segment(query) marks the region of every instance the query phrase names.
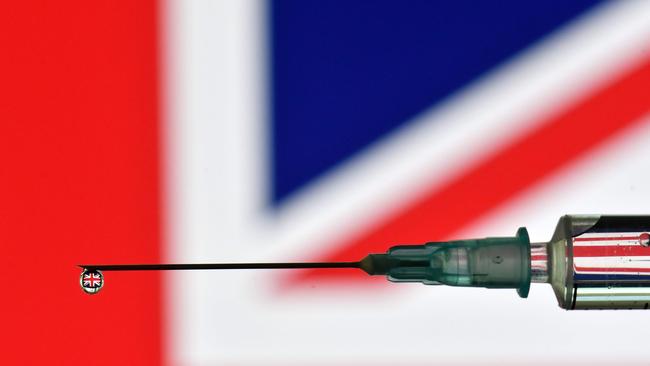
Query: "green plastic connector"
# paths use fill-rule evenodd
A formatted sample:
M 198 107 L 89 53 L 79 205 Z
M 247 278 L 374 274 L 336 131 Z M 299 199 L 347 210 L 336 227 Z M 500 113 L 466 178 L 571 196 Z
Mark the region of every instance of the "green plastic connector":
M 391 247 L 386 254 L 370 254 L 361 261 L 361 269 L 372 275 L 386 275 L 391 282 L 421 282 L 425 284 L 442 284 L 456 286 L 495 288 L 515 288 L 520 296 L 524 298 L 528 296 L 531 279 L 530 254 L 530 240 L 526 229 L 522 227 L 517 232 L 516 236 L 428 243 L 423 245 L 408 245 Z

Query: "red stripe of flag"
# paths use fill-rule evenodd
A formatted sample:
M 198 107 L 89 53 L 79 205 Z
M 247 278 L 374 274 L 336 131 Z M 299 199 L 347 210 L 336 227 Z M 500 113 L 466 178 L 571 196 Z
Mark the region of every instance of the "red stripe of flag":
M 579 102 L 541 123 L 527 134 L 475 165 L 441 188 L 432 189 L 407 207 L 363 234 L 339 245 L 339 249 L 318 260 L 356 260 L 371 252 L 382 252 L 395 243 L 417 243 L 449 239 L 458 231 L 494 211 L 499 207 L 542 182 L 599 147 L 606 141 L 641 121 L 641 117 L 650 112 L 650 58 L 647 58 L 604 87 L 586 96 Z M 314 270 L 302 273 L 299 278 L 310 276 L 344 277 L 349 280 L 351 276 L 366 279 L 354 271 L 340 271 Z M 515 226 L 525 223 L 513 223 L 513 235 Z
M 140 273 L 138 282 L 131 273 L 105 273 L 106 285 L 98 295 L 86 295 L 80 288 L 78 262 L 160 262 L 160 213 L 158 87 L 158 3 L 153 0 L 121 1 L 73 1 L 5 1 L 0 16 L 0 43 L 3 47 L 0 62 L 0 243 L 3 257 L 0 273 L 2 327 L 0 343 L 0 365 L 161 365 L 161 276 L 155 273 Z M 45 274 L 46 280 L 37 287 L 25 281 L 35 271 Z M 88 339 L 98 340 L 92 348 L 85 345 Z
M 628 268 L 606 267 L 575 267 L 576 271 L 585 272 L 610 272 L 608 273 L 615 272 L 641 272 L 646 273 L 650 272 L 650 268 Z
M 623 245 L 619 246 L 613 245 L 611 246 L 578 246 L 574 247 L 574 256 L 579 257 L 604 257 L 627 256 L 650 256 L 650 247 L 645 247 L 638 245 Z
M 575 241 L 579 242 L 600 241 L 610 241 L 621 240 L 619 241 L 628 240 L 634 240 L 638 241 L 640 238 L 640 236 L 625 236 L 623 237 L 594 237 L 574 238 L 574 243 Z

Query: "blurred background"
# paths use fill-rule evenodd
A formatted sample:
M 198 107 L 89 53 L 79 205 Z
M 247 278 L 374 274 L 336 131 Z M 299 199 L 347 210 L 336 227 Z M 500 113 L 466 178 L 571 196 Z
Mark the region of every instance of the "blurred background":
M 391 283 L 350 270 L 291 272 L 246 271 L 175 273 L 106 273 L 106 285 L 98 296 L 87 296 L 79 289 L 77 263 L 95 263 L 355 260 L 393 245 L 473 237 L 512 236 L 518 227 L 526 225 L 533 241 L 548 241 L 561 214 L 649 214 L 650 194 L 650 1 L 577 1 L 565 2 L 367 1 L 143 0 L 132 2 L 83 1 L 7 3 L 0 12 L 0 152 L 0 242 L 4 255 L 0 278 L 2 325 L 2 364 L 354 365 L 629 364 L 646 364 L 650 353 L 645 341 L 650 317 L 639 311 L 567 312 L 559 308 L 549 285 L 533 285 L 528 299 L 520 299 L 513 290 L 462 289 Z

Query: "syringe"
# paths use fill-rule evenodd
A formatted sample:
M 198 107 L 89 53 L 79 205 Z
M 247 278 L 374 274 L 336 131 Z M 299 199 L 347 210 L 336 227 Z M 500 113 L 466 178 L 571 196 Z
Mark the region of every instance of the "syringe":
M 125 264 L 107 265 L 85 264 L 79 265 L 83 270 L 80 279 L 81 289 L 90 294 L 97 293 L 104 285 L 103 271 L 254 269 L 354 268 L 358 268 L 371 275 L 385 275 L 391 282 L 420 282 L 426 284 L 494 288 L 514 288 L 521 297 L 528 297 L 531 282 L 551 283 L 560 307 L 567 309 L 647 309 L 650 302 L 650 237 L 650 216 L 630 216 L 568 215 L 561 218 L 550 242 L 531 244 L 527 230 L 520 227 L 515 237 L 499 237 L 427 243 L 422 245 L 401 245 L 392 247 L 385 253 L 368 255 L 360 261 L 342 262 L 256 263 L 157 264 Z

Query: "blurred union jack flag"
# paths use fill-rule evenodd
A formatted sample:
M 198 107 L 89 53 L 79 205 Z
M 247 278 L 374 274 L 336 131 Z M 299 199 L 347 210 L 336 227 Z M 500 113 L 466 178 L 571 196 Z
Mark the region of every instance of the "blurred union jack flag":
M 284 259 L 341 261 L 356 260 L 371 252 L 382 252 L 392 245 L 470 237 L 513 235 L 517 226 L 526 225 L 536 241 L 549 241 L 557 219 L 564 213 L 646 213 L 650 188 L 647 184 L 650 98 L 650 30 L 647 6 L 640 2 L 616 3 L 586 2 L 525 4 L 478 4 L 415 2 L 403 7 L 390 2 L 357 3 L 281 1 L 268 4 L 262 14 L 237 7 L 233 14 L 247 13 L 250 29 L 266 32 L 264 37 L 236 36 L 230 42 L 248 45 L 224 61 L 218 53 L 175 47 L 193 55 L 173 57 L 181 90 L 191 90 L 200 76 L 206 88 L 227 75 L 232 84 L 223 85 L 223 99 L 203 104 L 177 97 L 175 134 L 171 138 L 172 154 L 184 167 L 173 166 L 176 214 L 172 214 L 172 245 L 178 258 Z M 555 300 L 550 288 L 533 288 L 528 304 L 518 303 L 513 294 L 454 289 L 387 286 L 353 270 L 322 270 L 292 274 L 211 274 L 193 289 L 186 285 L 195 278 L 179 279 L 174 288 L 182 294 L 176 302 L 175 354 L 194 361 L 235 359 L 255 365 L 265 361 L 314 363 L 313 354 L 325 363 L 410 360 L 426 364 L 432 359 L 471 364 L 495 358 L 504 341 L 517 346 L 499 360 L 543 359 L 553 363 L 581 358 L 599 342 L 584 330 L 569 347 L 555 332 L 567 325 L 556 317 Z M 236 293 L 230 300 L 201 293 L 208 284 Z M 241 317 L 266 329 L 252 338 L 241 326 Z M 449 339 L 463 339 L 473 345 L 471 356 L 461 344 L 450 344 Z M 215 306 L 226 309 L 227 316 L 212 311 Z M 217 326 L 230 332 L 210 334 Z M 405 334 L 398 338 L 385 336 L 386 332 Z M 242 306 L 241 297 L 257 300 Z M 589 328 L 578 321 L 571 329 Z M 524 320 L 535 312 L 535 324 Z M 245 351 L 255 343 L 259 353 Z M 292 352 L 278 351 L 290 343 Z M 485 340 L 496 329 L 500 336 Z
M 7 58 L 6 104 L 3 148 L 12 179 L 2 179 L 3 205 L 11 214 L 0 215 L 0 230 L 11 244 L 7 257 L 26 257 L 34 264 L 96 262 L 349 261 L 399 245 L 472 237 L 513 236 L 517 227 L 526 225 L 534 241 L 549 241 L 557 219 L 565 213 L 647 214 L 650 206 L 650 2 L 640 1 L 503 2 L 359 1 L 146 1 L 120 5 L 100 3 L 31 7 L 20 5 L 2 25 L 10 28 L 12 56 Z M 92 360 L 109 364 L 304 364 L 429 363 L 480 364 L 528 361 L 562 363 L 621 360 L 643 362 L 647 359 L 644 326 L 627 329 L 624 343 L 601 335 L 619 332 L 621 321 L 642 325 L 648 320 L 636 313 L 559 315 L 550 286 L 535 285 L 525 302 L 510 291 L 393 285 L 352 270 L 292 272 L 239 271 L 161 274 L 111 274 L 108 288 L 90 299 L 66 284 L 74 274 L 57 268 L 49 297 L 58 316 L 40 315 L 29 325 L 54 329 L 65 335 L 86 331 L 87 324 L 73 317 L 90 302 L 106 316 L 93 322 L 106 347 L 120 350 Z M 7 324 L 15 344 L 6 363 L 47 361 L 26 348 L 40 332 L 20 332 L 26 325 L 16 318 Z M 11 280 L 19 265 L 10 263 L 4 286 L 22 297 L 22 305 L 4 304 L 6 313 L 40 310 L 40 299 Z M 76 363 L 88 356 L 59 337 L 44 343 L 42 355 Z

